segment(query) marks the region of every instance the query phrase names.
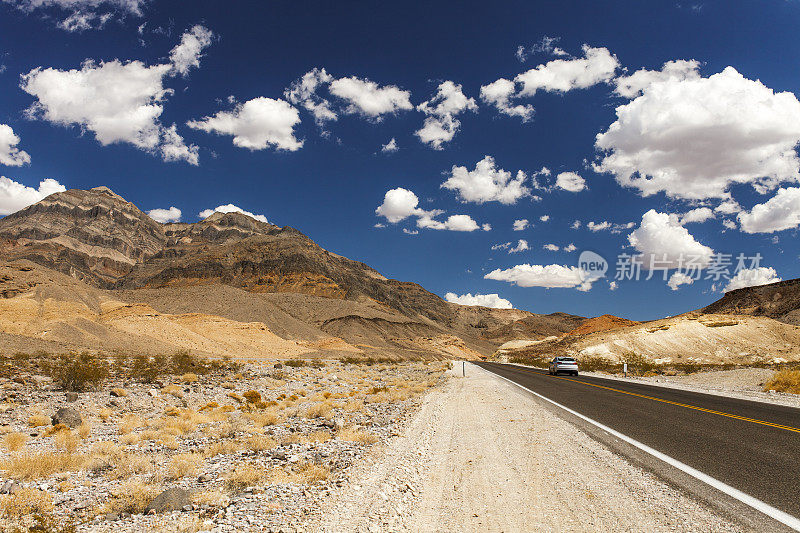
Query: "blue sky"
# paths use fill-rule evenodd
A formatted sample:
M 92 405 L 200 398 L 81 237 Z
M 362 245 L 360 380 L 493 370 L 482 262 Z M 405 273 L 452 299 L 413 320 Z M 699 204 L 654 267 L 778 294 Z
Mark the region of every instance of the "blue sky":
M 106 185 L 145 210 L 178 208 L 183 221 L 197 221 L 201 212 L 228 204 L 302 231 L 325 248 L 369 264 L 389 277 L 417 282 L 440 295 L 481 295 L 461 302 L 506 303 L 535 312 L 563 311 L 590 316 L 610 313 L 641 320 L 695 309 L 721 297 L 725 288 L 798 277 L 795 241 L 800 223 L 797 146 L 800 136 L 800 41 L 796 38 L 800 9 L 797 2 L 481 2 L 419 4 L 299 2 L 230 3 L 127 0 L 1 0 L 0 9 L 0 189 L 0 213 L 7 214 L 55 190 Z M 658 270 L 651 280 L 613 280 L 619 253 L 662 259 L 669 285 Z M 733 281 L 706 279 L 716 253 L 762 255 L 759 263 Z M 611 263 L 607 278 L 587 280 L 577 261 L 583 250 L 596 251 Z M 701 264 L 700 280 L 681 278 L 683 254 Z M 317 80 L 314 91 L 298 89 L 301 78 Z M 514 220 L 528 220 L 526 229 L 513 231 Z

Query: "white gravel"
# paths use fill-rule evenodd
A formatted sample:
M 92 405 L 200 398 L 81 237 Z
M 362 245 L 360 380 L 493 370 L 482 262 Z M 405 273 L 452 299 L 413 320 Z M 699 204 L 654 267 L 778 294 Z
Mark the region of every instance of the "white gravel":
M 470 364 L 465 378 L 456 377 L 426 395 L 419 411 L 412 417 L 399 436 L 372 451 L 366 462 L 353 466 L 348 482 L 320 507 L 319 520 L 309 524 L 309 530 L 337 532 L 428 531 L 739 531 L 735 526 L 651 474 L 632 465 L 540 405 L 529 394 Z

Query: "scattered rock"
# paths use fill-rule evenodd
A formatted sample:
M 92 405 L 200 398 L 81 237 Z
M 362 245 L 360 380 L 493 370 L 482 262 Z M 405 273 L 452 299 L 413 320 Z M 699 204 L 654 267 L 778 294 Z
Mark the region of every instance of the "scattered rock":
M 144 512 L 146 514 L 153 512 L 158 513 L 181 510 L 185 506 L 191 506 L 190 495 L 188 491 L 177 487 L 173 487 L 165 490 L 155 498 L 145 507 Z
M 65 396 L 67 402 L 71 402 L 69 403 L 76 402 L 78 399 L 78 393 L 74 392 L 67 392 Z
M 52 425 L 63 424 L 71 428 L 76 428 L 81 425 L 83 421 L 81 415 L 77 410 L 70 408 L 61 408 L 52 416 Z

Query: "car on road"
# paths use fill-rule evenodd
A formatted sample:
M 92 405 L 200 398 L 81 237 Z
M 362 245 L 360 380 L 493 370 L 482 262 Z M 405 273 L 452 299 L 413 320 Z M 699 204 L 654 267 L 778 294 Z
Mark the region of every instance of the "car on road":
M 578 375 L 578 368 L 577 361 L 571 357 L 556 357 L 549 363 L 549 375 L 557 375 L 561 372 L 570 374 L 576 376 Z

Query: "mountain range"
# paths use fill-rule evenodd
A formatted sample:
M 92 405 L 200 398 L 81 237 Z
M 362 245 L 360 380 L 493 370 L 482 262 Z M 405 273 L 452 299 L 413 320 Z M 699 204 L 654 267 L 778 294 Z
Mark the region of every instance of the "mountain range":
M 486 358 L 495 353 L 532 352 L 620 358 L 632 350 L 654 360 L 678 360 L 684 357 L 716 361 L 800 358 L 800 279 L 736 290 L 705 308 L 667 319 L 642 323 L 607 315 L 590 319 L 566 313 L 539 314 L 515 309 L 498 309 L 449 303 L 415 283 L 390 279 L 365 264 L 326 250 L 296 229 L 269 224 L 240 213 L 215 213 L 197 223 L 159 223 L 106 187 L 59 192 L 0 220 L 0 352 L 96 350 L 124 353 L 162 353 L 184 349 L 201 354 L 255 357 L 384 357 L 410 359 L 439 358 Z

